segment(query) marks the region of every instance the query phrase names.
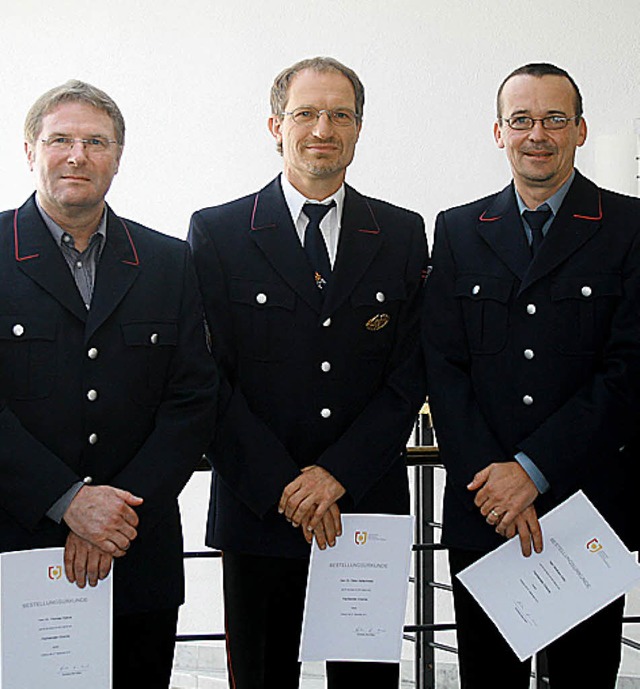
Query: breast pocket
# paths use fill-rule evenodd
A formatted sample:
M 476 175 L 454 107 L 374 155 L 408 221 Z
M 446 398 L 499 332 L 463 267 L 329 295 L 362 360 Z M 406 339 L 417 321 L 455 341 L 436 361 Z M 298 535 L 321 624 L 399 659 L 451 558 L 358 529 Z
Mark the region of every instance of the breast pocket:
M 494 354 L 500 352 L 506 345 L 508 337 L 508 302 L 514 287 L 514 281 L 510 279 L 479 275 L 464 275 L 457 279 L 455 285 L 455 296 L 461 304 L 470 351 L 477 354 Z
M 287 358 L 294 344 L 294 321 L 295 295 L 286 285 L 269 282 L 257 282 L 233 277 L 230 282 L 230 299 L 232 304 L 234 324 L 237 331 L 237 342 L 242 356 L 261 361 L 277 361 Z
M 622 293 L 622 283 L 620 274 L 603 274 L 601 275 L 575 276 L 558 278 L 551 284 L 551 299 L 554 306 L 554 327 L 556 347 L 561 353 L 579 355 L 592 354 L 600 350 L 609 331 L 613 313 Z
M 178 324 L 173 321 L 150 321 L 121 324 L 124 342 L 129 354 L 128 364 L 132 373 L 131 378 L 131 396 L 134 401 L 146 406 L 155 406 L 160 403 L 165 387 L 170 365 L 178 340 Z
M 390 350 L 395 340 L 394 336 L 401 308 L 407 298 L 406 285 L 400 280 L 369 282 L 354 289 L 350 299 L 351 305 L 354 312 L 357 329 L 354 345 L 361 356 L 378 358 L 387 354 Z
M 45 398 L 50 395 L 54 386 L 58 364 L 58 351 L 56 337 L 58 323 L 46 317 L 29 316 L 25 317 L 13 316 L 0 316 L 0 375 L 3 394 L 14 399 L 24 400 Z

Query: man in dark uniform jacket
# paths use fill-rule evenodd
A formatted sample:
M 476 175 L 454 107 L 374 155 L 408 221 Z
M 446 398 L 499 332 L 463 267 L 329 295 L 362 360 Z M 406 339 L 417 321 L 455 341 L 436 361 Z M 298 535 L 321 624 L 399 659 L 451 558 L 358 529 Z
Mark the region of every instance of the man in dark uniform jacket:
M 219 431 L 209 454 L 214 468 L 207 543 L 222 549 L 230 680 L 233 687 L 298 687 L 298 651 L 310 544 L 315 533 L 319 546 L 333 545 L 341 529 L 341 512 L 406 513 L 409 507 L 404 445 L 424 393 L 416 376 L 417 322 L 427 250 L 422 219 L 416 214 L 362 195 L 344 184 L 345 171 L 352 159 L 361 126 L 364 97 L 362 84 L 354 72 L 331 58 L 305 60 L 282 72 L 273 83 L 269 127 L 283 156 L 284 173 L 259 192 L 224 205 L 199 211 L 192 218 L 190 237 L 216 356 L 225 380 Z M 329 663 L 330 687 L 359 686 L 396 687 L 399 681 L 397 664 Z
M 640 385 L 640 201 L 600 189 L 574 169 L 575 150 L 584 143 L 587 133 L 578 86 L 565 71 L 549 64 L 530 64 L 511 73 L 499 88 L 494 132 L 497 145 L 507 151 L 514 182 L 500 193 L 438 215 L 432 271 L 427 288 L 424 331 L 431 404 L 446 475 L 443 541 L 449 548 L 452 575 L 517 533 L 524 555 L 544 548 L 538 517 L 581 488 L 632 549 L 638 548 L 637 528 L 626 513 L 635 496 L 630 473 L 631 457 L 625 448 L 637 426 Z M 547 648 L 551 687 L 587 686 L 614 687 L 619 663 L 623 602 L 620 598 Z M 521 663 L 486 616 L 454 577 L 454 596 L 463 687 L 503 686 L 512 689 L 529 686 L 529 663 Z
M 214 363 L 206 347 L 202 307 L 188 245 L 115 215 L 103 200 L 117 171 L 124 142 L 124 120 L 110 96 L 86 83 L 71 81 L 42 95 L 31 108 L 25 123 L 25 150 L 36 181 L 36 192 L 21 208 L 0 214 L 0 440 L 0 548 L 5 551 L 64 545 L 67 577 L 81 586 L 98 583 L 114 566 L 114 688 L 134 686 L 157 689 L 169 687 L 178 607 L 183 600 L 182 537 L 177 497 L 210 440 L 216 383 Z

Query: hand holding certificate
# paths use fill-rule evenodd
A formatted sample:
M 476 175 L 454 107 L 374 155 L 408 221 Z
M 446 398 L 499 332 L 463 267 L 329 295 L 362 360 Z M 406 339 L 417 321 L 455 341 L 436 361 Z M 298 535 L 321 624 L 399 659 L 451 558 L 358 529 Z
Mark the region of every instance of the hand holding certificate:
M 512 539 L 458 574 L 459 578 L 480 604 L 521 660 L 526 659 L 623 594 L 640 582 L 640 567 L 633 556 L 583 493 L 579 491 L 539 520 L 544 536 L 544 551 L 539 554 L 533 553 L 528 559 L 522 556 L 518 539 Z
M 413 518 L 408 516 L 376 515 L 353 515 L 342 515 L 343 533 L 333 548 L 321 550 L 314 544 L 311 556 L 299 660 L 359 660 L 389 662 L 398 662 L 401 654 L 402 632 L 406 605 L 413 525 Z
M 0 635 L 0 688 L 5 689 L 22 689 L 33 687 L 45 687 L 51 689 L 111 689 L 111 644 L 112 596 L 111 575 L 96 586 L 81 589 L 67 580 L 64 575 L 63 548 L 46 549 L 5 553 L 0 556 L 0 600 L 1 612 Z

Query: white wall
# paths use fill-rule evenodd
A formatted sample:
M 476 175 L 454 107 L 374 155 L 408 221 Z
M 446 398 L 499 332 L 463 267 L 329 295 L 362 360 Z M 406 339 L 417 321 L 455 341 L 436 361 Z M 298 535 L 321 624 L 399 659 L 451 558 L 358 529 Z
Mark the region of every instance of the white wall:
M 632 132 L 632 119 L 640 116 L 640 49 L 640 3 L 636 0 L 568 0 L 551 3 L 540 0 L 467 0 L 281 0 L 272 3 L 255 0 L 104 0 L 100 3 L 83 0 L 0 0 L 0 209 L 19 205 L 33 188 L 22 150 L 22 122 L 30 104 L 45 90 L 72 77 L 88 80 L 107 91 L 119 104 L 127 121 L 128 137 L 122 167 L 108 198 L 117 212 L 172 234 L 184 237 L 192 210 L 254 191 L 279 170 L 280 162 L 266 128 L 269 86 L 277 71 L 301 57 L 330 54 L 356 69 L 368 89 L 363 132 L 348 179 L 361 190 L 422 212 L 429 228 L 437 211 L 504 186 L 509 173 L 502 152 L 495 147 L 491 134 L 496 86 L 510 70 L 528 61 L 549 60 L 569 69 L 582 88 L 591 136 Z M 579 153 L 579 166 L 594 176 L 593 140 Z

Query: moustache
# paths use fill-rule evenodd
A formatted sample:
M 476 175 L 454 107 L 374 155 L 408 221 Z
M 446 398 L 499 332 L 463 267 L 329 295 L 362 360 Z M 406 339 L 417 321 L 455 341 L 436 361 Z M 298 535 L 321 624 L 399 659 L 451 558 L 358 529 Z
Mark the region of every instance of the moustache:
M 555 153 L 556 151 L 555 146 L 547 144 L 542 145 L 532 146 L 523 147 L 519 150 L 523 153 L 527 154 L 550 153 Z

